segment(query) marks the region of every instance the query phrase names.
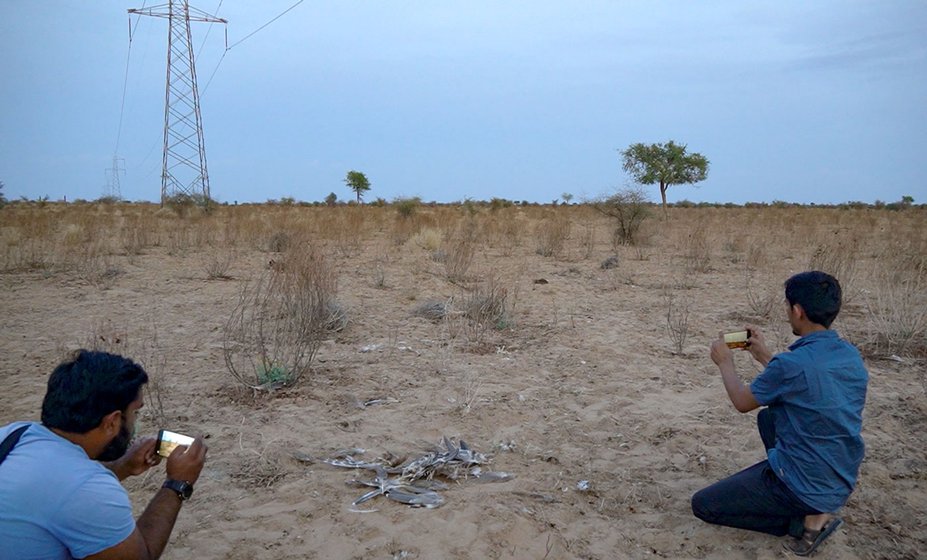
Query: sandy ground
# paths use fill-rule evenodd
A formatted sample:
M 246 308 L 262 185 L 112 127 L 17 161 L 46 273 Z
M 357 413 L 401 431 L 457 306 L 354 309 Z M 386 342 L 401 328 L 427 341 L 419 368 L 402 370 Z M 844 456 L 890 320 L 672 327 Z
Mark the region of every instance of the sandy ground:
M 351 255 L 333 253 L 339 275 L 339 300 L 349 312 L 349 325 L 323 342 L 310 373 L 296 386 L 267 395 L 238 387 L 224 367 L 222 332 L 243 280 L 261 272 L 272 255 L 255 250 L 237 252 L 228 280 L 209 280 L 202 268 L 207 249 L 177 252 L 156 246 L 137 256 L 117 257 L 122 274 L 105 290 L 65 274 L 27 271 L 0 273 L 0 422 L 37 418 L 47 376 L 66 351 L 93 344 L 124 352 L 144 362 L 158 382 L 164 417 L 150 404 L 140 426 L 151 435 L 160 427 L 208 435 L 209 457 L 194 498 L 183 508 L 164 558 L 284 559 L 289 558 L 703 558 L 768 559 L 785 557 L 778 538 L 707 525 L 692 516 L 688 500 L 695 490 L 764 458 L 753 414 L 738 414 L 728 401 L 706 346 L 719 330 L 736 330 L 746 319 L 741 265 L 716 247 L 710 271 L 695 274 L 673 293 L 690 307 L 689 338 L 677 355 L 667 334 L 665 285 L 679 286 L 678 255 L 655 246 L 641 253 L 622 247 L 619 268 L 605 271 L 599 265 L 612 251 L 603 239 L 588 259 L 575 249 L 560 258 L 542 258 L 529 247 L 480 247 L 473 274 L 495 270 L 508 288 L 511 319 L 504 330 L 488 329 L 480 345 L 468 345 L 449 323 L 414 316 L 412 310 L 423 302 L 460 297 L 461 288 L 443 278 L 441 266 L 411 244 L 384 251 L 385 243 L 374 239 Z M 927 434 L 924 363 L 868 360 L 871 379 L 864 424 L 868 452 L 858 488 L 842 514 L 847 522 L 818 558 L 922 558 L 927 548 Z M 447 502 L 437 509 L 415 509 L 380 498 L 366 504 L 373 512 L 352 512 L 351 502 L 364 491 L 344 484 L 356 473 L 293 457 L 325 458 L 340 449 L 359 447 L 371 458 L 390 453 L 415 457 L 444 437 L 461 438 L 493 459 L 490 468 L 515 474 L 513 481 L 489 484 L 463 480 L 442 493 Z M 163 467 L 125 482 L 139 514 L 163 478 Z M 792 339 L 778 307 L 761 325 L 776 348 L 783 349 Z M 803 260 L 773 257 L 765 273 L 774 289 L 788 274 L 804 269 Z M 749 381 L 759 370 L 744 352 L 735 357 L 740 374 Z M 849 304 L 845 317 L 859 317 L 864 310 Z M 369 399 L 387 399 L 383 404 L 359 405 Z M 382 271 L 382 287 L 373 275 L 378 265 Z

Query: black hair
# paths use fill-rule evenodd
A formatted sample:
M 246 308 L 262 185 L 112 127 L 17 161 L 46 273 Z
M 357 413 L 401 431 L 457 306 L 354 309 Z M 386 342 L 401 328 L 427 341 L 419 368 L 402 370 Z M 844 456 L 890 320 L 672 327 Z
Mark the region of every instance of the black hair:
M 794 275 L 785 282 L 785 296 L 790 306 L 800 304 L 809 321 L 829 328 L 841 309 L 842 291 L 839 283 L 835 277 L 820 271 L 808 271 Z
M 142 367 L 131 360 L 117 355 L 97 351 L 79 350 L 70 358 L 55 368 L 48 380 L 47 391 L 43 401 L 41 419 L 46 427 L 59 429 L 67 432 L 84 434 L 99 426 L 105 416 L 115 411 L 125 411 L 130 403 L 137 399 L 141 388 L 148 380 L 148 376 Z

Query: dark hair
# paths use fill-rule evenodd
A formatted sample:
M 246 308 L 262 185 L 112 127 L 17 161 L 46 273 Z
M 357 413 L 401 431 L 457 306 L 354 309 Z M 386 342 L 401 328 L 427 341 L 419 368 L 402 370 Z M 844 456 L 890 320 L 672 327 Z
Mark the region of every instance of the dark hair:
M 810 322 L 829 328 L 841 309 L 842 291 L 839 283 L 835 277 L 820 271 L 808 271 L 794 275 L 785 282 L 785 296 L 790 306 L 800 304 Z
M 47 391 L 43 401 L 41 419 L 46 427 L 59 429 L 68 432 L 83 434 L 97 427 L 105 416 L 115 411 L 125 411 L 130 403 L 138 398 L 140 389 L 148 380 L 148 376 L 142 367 L 131 360 L 117 355 L 102 352 L 79 350 L 75 355 L 55 368 L 48 380 Z

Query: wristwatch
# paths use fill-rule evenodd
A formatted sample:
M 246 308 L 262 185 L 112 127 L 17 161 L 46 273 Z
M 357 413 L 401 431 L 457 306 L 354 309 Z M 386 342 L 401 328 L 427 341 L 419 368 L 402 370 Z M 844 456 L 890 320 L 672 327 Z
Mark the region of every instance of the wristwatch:
M 193 492 L 193 485 L 187 482 L 178 480 L 168 479 L 163 483 L 162 488 L 166 488 L 175 491 L 180 499 L 184 501 L 190 498 Z

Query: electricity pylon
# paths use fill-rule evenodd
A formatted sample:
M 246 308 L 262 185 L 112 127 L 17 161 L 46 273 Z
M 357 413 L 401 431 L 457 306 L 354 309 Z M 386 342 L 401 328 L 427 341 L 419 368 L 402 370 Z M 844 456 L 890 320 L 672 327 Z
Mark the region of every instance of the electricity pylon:
M 165 4 L 139 9 L 128 9 L 129 13 L 169 19 L 167 68 L 161 197 L 162 206 L 169 198 L 179 194 L 201 199 L 204 205 L 210 200 L 210 191 L 199 97 L 197 86 L 190 22 L 228 23 L 225 19 L 219 18 L 189 6 L 188 0 L 171 0 Z
M 113 166 L 107 169 L 106 174 L 107 182 L 104 191 L 104 197 L 113 199 L 117 201 L 122 200 L 120 181 L 120 173 L 124 175 L 126 170 L 120 166 L 120 162 L 124 162 L 124 158 L 119 158 L 115 153 L 113 156 Z

